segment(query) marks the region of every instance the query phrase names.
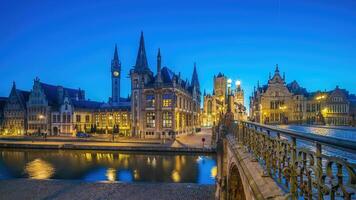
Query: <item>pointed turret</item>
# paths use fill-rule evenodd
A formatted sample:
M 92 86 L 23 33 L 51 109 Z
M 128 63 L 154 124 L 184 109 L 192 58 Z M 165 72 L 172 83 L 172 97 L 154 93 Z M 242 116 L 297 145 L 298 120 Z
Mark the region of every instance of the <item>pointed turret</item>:
M 276 66 L 275 73 L 279 73 L 278 63 L 277 65 L 276 63 Z
M 116 68 L 118 71 L 121 66 L 121 63 L 119 59 L 118 53 L 117 44 L 115 44 L 114 56 L 113 57 L 111 64 L 112 69 L 115 68 Z
M 161 57 L 160 48 L 158 49 L 157 62 L 157 77 L 156 81 L 158 82 L 162 82 L 161 71 Z
M 199 92 L 200 87 L 199 80 L 198 81 L 198 76 L 196 68 L 196 63 L 194 63 L 194 68 L 192 76 L 192 80 L 191 83 L 193 87 L 194 85 Z
M 141 36 L 140 39 L 138 52 L 136 62 L 135 69 L 138 70 L 143 70 L 148 68 L 147 58 L 146 56 L 144 40 L 143 32 L 141 32 Z
M 117 44 L 115 44 L 114 58 L 112 59 L 117 60 L 118 60 L 118 55 Z

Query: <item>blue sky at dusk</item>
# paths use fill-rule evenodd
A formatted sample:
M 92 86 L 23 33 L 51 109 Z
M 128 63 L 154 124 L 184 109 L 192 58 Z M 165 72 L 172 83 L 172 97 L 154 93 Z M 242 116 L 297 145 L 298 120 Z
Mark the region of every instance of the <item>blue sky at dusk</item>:
M 91 1 L 43 1 L 39 0 L 27 1 L 2 0 L 0 4 L 0 96 L 8 96 L 14 80 L 18 88 L 30 90 L 36 75 L 45 83 L 85 89 L 87 98 L 105 102 L 111 94 L 110 64 L 116 42 L 119 49 L 119 57 L 122 63 L 124 77 L 121 81 L 122 96 L 126 97 L 130 88 L 128 76 L 129 69 L 135 64 L 140 32 L 144 31 L 148 61 L 151 69 L 156 73 L 156 59 L 157 49 L 161 48 L 163 66 L 168 66 L 176 72 L 181 72 L 183 77 L 191 78 L 194 62 L 196 62 L 202 91 L 212 92 L 212 75 L 222 72 L 233 80 L 240 79 L 245 90 L 246 101 L 259 79 L 261 83 L 266 83 L 269 73 L 274 71 L 274 66 L 278 63 L 281 71 L 286 73 L 287 83 L 296 80 L 309 91 L 331 89 L 338 85 L 356 94 L 356 0 L 298 0 L 280 0 L 188 1 Z

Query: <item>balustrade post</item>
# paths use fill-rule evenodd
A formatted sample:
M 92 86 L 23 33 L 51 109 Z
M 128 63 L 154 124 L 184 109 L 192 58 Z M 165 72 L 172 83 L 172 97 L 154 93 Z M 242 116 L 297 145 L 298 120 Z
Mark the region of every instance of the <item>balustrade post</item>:
M 322 186 L 323 173 L 322 168 L 322 147 L 320 143 L 316 143 L 316 173 L 317 183 L 318 199 L 321 200 L 323 199 Z
M 273 147 L 271 147 L 270 132 L 270 130 L 266 130 L 267 134 L 265 143 L 266 141 L 267 143 L 267 149 L 266 164 L 266 168 L 267 172 L 266 174 L 267 176 L 271 176 L 272 175 L 271 172 L 271 163 Z M 262 132 L 262 127 L 261 130 Z
M 291 160 L 290 173 L 291 171 L 290 178 L 290 191 L 292 200 L 296 200 L 298 199 L 298 195 L 297 190 L 298 190 L 297 185 L 297 168 L 296 164 L 297 160 L 297 152 L 296 148 L 297 144 L 296 143 L 296 139 L 295 137 L 291 137 L 292 141 L 291 148 Z

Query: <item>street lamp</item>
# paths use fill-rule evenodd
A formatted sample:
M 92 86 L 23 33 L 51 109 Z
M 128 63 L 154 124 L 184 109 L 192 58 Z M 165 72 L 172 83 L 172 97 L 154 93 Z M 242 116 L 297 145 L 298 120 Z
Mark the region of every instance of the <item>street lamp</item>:
M 38 130 L 39 130 L 39 134 L 41 134 L 41 129 L 42 125 L 41 121 L 46 117 L 44 115 L 40 114 L 38 117 L 40 121 L 40 124 Z M 44 136 L 45 138 L 45 135 Z

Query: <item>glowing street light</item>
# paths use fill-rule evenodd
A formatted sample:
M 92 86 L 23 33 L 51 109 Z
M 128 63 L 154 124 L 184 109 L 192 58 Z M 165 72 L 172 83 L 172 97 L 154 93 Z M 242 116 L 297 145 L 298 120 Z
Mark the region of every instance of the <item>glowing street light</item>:
M 238 79 L 235 83 L 236 86 L 240 86 L 241 85 L 241 81 L 239 80 Z

